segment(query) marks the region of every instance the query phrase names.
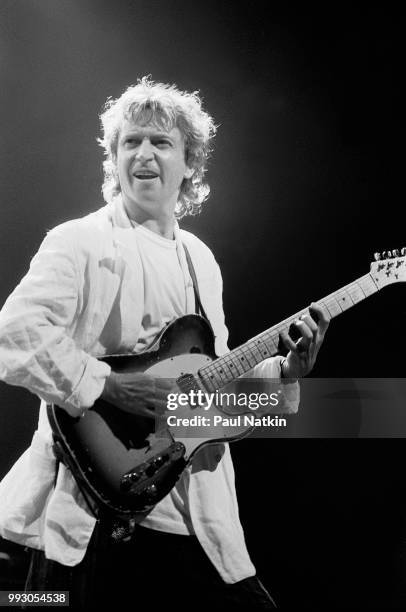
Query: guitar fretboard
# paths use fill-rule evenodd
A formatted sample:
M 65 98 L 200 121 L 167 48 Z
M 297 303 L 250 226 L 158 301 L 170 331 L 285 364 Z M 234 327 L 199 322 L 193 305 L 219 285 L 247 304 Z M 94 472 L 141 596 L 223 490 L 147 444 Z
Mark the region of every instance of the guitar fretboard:
M 205 388 L 212 392 L 223 387 L 249 371 L 256 365 L 268 358 L 278 353 L 279 337 L 281 332 L 288 332 L 291 325 L 302 315 L 308 313 L 308 307 L 258 335 L 247 342 L 205 366 L 199 370 L 199 375 L 204 384 Z M 317 302 L 322 308 L 326 309 L 332 319 L 368 297 L 378 291 L 378 287 L 369 273 Z

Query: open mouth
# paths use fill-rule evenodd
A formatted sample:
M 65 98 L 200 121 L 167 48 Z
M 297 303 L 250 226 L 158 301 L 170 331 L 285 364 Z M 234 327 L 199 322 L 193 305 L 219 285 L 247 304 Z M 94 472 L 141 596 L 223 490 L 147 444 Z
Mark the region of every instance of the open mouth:
M 135 178 L 139 180 L 150 180 L 154 179 L 158 177 L 158 174 L 154 172 L 150 171 L 136 171 L 134 174 Z

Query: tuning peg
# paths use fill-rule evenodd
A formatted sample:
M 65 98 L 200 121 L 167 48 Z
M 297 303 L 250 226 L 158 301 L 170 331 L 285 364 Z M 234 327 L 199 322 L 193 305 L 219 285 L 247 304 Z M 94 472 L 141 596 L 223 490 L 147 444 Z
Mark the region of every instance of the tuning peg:
M 406 255 L 406 247 L 403 247 L 401 250 L 401 255 L 404 256 Z
M 392 251 L 392 257 L 399 257 L 399 251 L 400 250 L 396 249 Z
M 377 261 L 381 260 L 381 254 L 379 252 L 375 252 L 374 254 L 374 258 L 376 262 Z

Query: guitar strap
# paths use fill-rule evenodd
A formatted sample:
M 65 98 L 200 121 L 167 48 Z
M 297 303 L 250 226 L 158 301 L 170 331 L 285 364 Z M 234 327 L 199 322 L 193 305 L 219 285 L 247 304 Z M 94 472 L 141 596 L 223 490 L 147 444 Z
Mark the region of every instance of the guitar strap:
M 203 306 L 201 302 L 200 296 L 196 274 L 190 254 L 184 242 L 183 244 L 190 275 L 193 283 L 193 287 L 195 296 L 195 314 L 201 314 L 208 322 L 209 320 Z

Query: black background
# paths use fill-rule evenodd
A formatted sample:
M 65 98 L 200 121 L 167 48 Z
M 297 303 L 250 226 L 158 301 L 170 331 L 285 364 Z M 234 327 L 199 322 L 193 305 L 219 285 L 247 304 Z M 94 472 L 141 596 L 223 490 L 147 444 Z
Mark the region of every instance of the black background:
M 361 9 L 340 4 L 328 9 L 281 7 L 271 2 L 226 2 L 67 0 L 3 0 L 0 6 L 1 102 L 1 304 L 22 277 L 46 230 L 67 219 L 83 215 L 103 204 L 100 192 L 102 153 L 95 140 L 99 130 L 98 114 L 108 95 L 115 97 L 143 74 L 151 74 L 155 81 L 174 82 L 182 89 L 200 90 L 219 127 L 208 177 L 213 192 L 200 217 L 184 219 L 182 226 L 198 234 L 213 250 L 223 271 L 225 309 L 232 347 L 367 272 L 374 252 L 406 246 L 404 215 L 400 95 L 401 69 L 399 19 L 389 4 Z M 293 439 L 249 440 L 233 445 L 242 518 L 252 556 L 265 583 L 284 607 L 320 609 L 402 607 L 405 566 L 404 441 L 342 439 Z M 396 284 L 333 321 L 313 374 L 322 377 L 404 377 L 405 290 Z M 4 475 L 29 442 L 36 425 L 37 401 L 27 391 L 0 385 L 0 476 Z M 354 417 L 343 426 L 336 411 L 328 415 L 338 436 L 356 436 L 359 406 L 354 405 Z

